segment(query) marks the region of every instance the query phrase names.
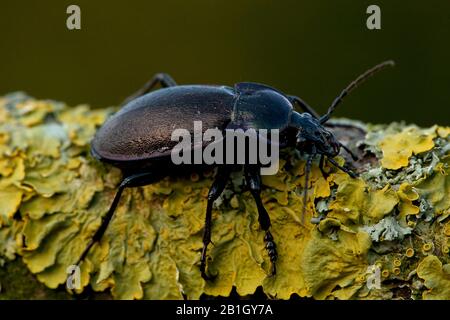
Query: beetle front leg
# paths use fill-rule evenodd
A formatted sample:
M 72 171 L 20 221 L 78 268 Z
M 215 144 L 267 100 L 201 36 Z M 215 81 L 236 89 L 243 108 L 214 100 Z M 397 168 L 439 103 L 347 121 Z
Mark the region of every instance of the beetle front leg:
M 276 273 L 276 263 L 278 256 L 275 243 L 272 235 L 269 230 L 271 226 L 270 218 L 263 204 L 260 196 L 261 190 L 261 178 L 259 168 L 258 166 L 245 166 L 245 175 L 248 186 L 257 206 L 259 218 L 259 222 L 261 229 L 265 231 L 264 241 L 266 242 L 266 249 L 268 253 L 271 263 L 271 276 L 274 276 Z
M 358 161 L 359 160 L 357 156 L 345 145 L 341 143 L 338 144 L 341 146 L 349 155 L 350 153 L 350 155 L 354 161 Z
M 301 219 L 303 225 L 304 219 L 306 212 L 308 190 L 309 178 L 311 172 L 312 162 L 313 159 L 316 154 L 316 150 L 314 146 L 313 149 L 313 153 L 308 156 L 305 166 L 305 184 L 303 192 L 303 207 Z
M 346 168 L 340 165 L 332 158 L 328 158 L 328 161 L 341 170 L 346 173 L 352 178 L 357 178 L 358 176 L 358 175 L 349 169 Z
M 326 172 L 324 168 L 325 155 L 324 157 L 323 153 L 320 158 L 319 164 L 319 168 L 325 180 L 327 178 L 329 173 Z
M 203 246 L 201 260 L 200 269 L 202 277 L 206 280 L 212 280 L 215 276 L 212 277 L 206 274 L 206 264 L 207 248 L 211 240 L 212 209 L 213 204 L 215 200 L 219 197 L 225 188 L 229 178 L 230 174 L 230 169 L 225 166 L 221 166 L 218 170 L 217 174 L 208 194 L 207 207 L 205 219 L 205 224 L 203 238 Z
M 150 80 L 140 89 L 132 95 L 126 98 L 122 104 L 123 105 L 124 105 L 133 100 L 145 94 L 150 92 L 155 86 L 159 84 L 164 88 L 168 87 L 177 86 L 177 84 L 170 75 L 169 75 L 165 73 L 158 73 L 153 76 L 151 80 Z

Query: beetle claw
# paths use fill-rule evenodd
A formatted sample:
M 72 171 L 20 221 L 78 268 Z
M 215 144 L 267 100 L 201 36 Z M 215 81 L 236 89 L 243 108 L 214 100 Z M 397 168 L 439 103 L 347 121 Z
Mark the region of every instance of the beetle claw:
M 275 262 L 272 262 L 271 264 L 270 275 L 268 276 L 273 277 L 276 275 L 276 266 Z
M 200 268 L 202 278 L 206 281 L 214 281 L 216 277 L 217 279 L 218 273 L 214 274 L 208 274 L 206 271 L 206 265 L 204 264 L 202 264 Z
M 200 270 L 202 278 L 206 281 L 212 281 L 216 278 L 218 274 L 217 273 L 212 275 L 208 274 L 206 271 L 206 262 L 207 258 L 206 253 L 206 248 L 204 248 L 202 255 L 200 266 Z
M 210 282 L 214 281 L 217 277 L 218 274 L 210 275 L 209 276 L 206 272 L 202 272 L 202 278 L 206 281 Z
M 276 245 L 273 238 L 272 234 L 268 230 L 264 236 L 264 240 L 266 243 L 265 247 L 268 253 L 270 260 L 271 266 L 270 271 L 270 275 L 271 277 L 276 275 L 276 263 L 278 256 L 277 250 L 276 249 Z

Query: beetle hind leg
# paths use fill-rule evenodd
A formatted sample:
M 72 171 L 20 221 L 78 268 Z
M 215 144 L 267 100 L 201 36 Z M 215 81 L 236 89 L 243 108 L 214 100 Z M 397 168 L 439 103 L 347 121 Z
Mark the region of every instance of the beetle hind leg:
M 263 204 L 260 196 L 261 190 L 261 178 L 258 166 L 247 166 L 245 169 L 245 175 L 247 184 L 254 199 L 257 206 L 259 223 L 261 227 L 265 232 L 264 240 L 266 244 L 265 247 L 269 256 L 271 263 L 271 270 L 270 275 L 273 276 L 276 274 L 276 263 L 278 256 L 276 245 L 270 230 L 271 225 L 270 218 Z
M 124 189 L 130 187 L 135 187 L 147 185 L 157 181 L 161 179 L 163 175 L 152 172 L 146 172 L 142 173 L 134 174 L 128 176 L 123 179 L 119 186 L 113 201 L 107 213 L 102 218 L 100 227 L 97 230 L 94 235 L 89 241 L 82 254 L 75 265 L 80 266 L 81 262 L 85 259 L 90 250 L 94 245 L 100 241 L 113 217 L 115 211 L 118 205 L 122 194 Z
M 214 202 L 221 194 L 225 188 L 229 178 L 230 172 L 229 168 L 224 166 L 219 168 L 217 174 L 208 194 L 207 207 L 205 219 L 205 224 L 203 238 L 203 246 L 201 258 L 201 262 L 200 267 L 201 275 L 206 281 L 213 280 L 216 276 L 211 276 L 206 273 L 206 268 L 207 248 L 211 241 L 211 235 L 212 213 L 212 207 Z
M 157 73 L 140 89 L 132 95 L 126 98 L 122 104 L 123 105 L 124 105 L 133 100 L 143 95 L 148 93 L 152 90 L 159 84 L 164 88 L 168 87 L 177 86 L 177 84 L 173 79 L 171 76 L 166 73 Z

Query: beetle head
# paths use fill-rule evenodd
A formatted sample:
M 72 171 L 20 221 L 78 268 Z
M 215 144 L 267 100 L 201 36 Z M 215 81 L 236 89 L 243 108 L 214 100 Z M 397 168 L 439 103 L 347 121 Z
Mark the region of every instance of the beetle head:
M 290 122 L 290 126 L 298 129 L 297 133 L 296 148 L 309 154 L 314 153 L 322 154 L 331 157 L 338 155 L 340 151 L 340 144 L 332 133 L 323 126 L 320 122 L 320 120 L 313 117 L 308 113 L 299 113 L 294 111 L 291 116 Z
M 354 178 L 358 177 L 355 173 L 336 162 L 333 158 L 339 154 L 341 146 L 345 150 L 350 153 L 355 161 L 357 160 L 356 156 L 345 146 L 340 143 L 331 132 L 324 127 L 325 123 L 329 120 L 332 114 L 343 99 L 346 96 L 372 75 L 386 67 L 395 65 L 393 61 L 386 61 L 368 70 L 353 81 L 347 86 L 333 102 L 329 108 L 326 114 L 320 117 L 312 115 L 308 113 L 300 113 L 293 111 L 290 115 L 288 126 L 296 131 L 296 147 L 299 151 L 304 152 L 309 154 L 305 167 L 305 186 L 308 186 L 309 176 L 313 158 L 317 154 L 322 155 L 319 167 L 323 172 L 323 163 L 324 155 L 334 165 Z M 307 196 L 307 187 L 305 187 L 303 194 L 303 217 L 306 210 Z M 300 100 L 296 102 L 302 104 L 305 108 L 305 103 Z

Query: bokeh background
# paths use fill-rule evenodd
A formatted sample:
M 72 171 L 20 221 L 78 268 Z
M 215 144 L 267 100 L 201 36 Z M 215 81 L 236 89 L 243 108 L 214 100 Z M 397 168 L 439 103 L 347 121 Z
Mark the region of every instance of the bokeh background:
M 253 81 L 269 84 L 287 93 L 299 95 L 323 114 L 334 98 L 347 83 L 364 70 L 383 60 L 392 59 L 397 62 L 397 67 L 379 74 L 352 94 L 340 107 L 336 115 L 354 118 L 377 123 L 403 120 L 425 125 L 450 123 L 450 0 L 379 0 L 375 1 L 355 0 L 253 0 L 164 0 L 158 1 L 56 0 L 30 0 L 26 1 L 0 0 L 0 95 L 13 91 L 22 90 L 35 97 L 61 100 L 73 105 L 87 103 L 95 107 L 115 106 L 141 86 L 156 72 L 168 72 L 180 83 L 232 84 L 241 81 Z M 382 13 L 382 30 L 371 31 L 366 28 L 366 7 L 371 4 L 380 5 Z M 69 31 L 66 27 L 66 7 L 74 3 L 81 7 L 82 31 Z

